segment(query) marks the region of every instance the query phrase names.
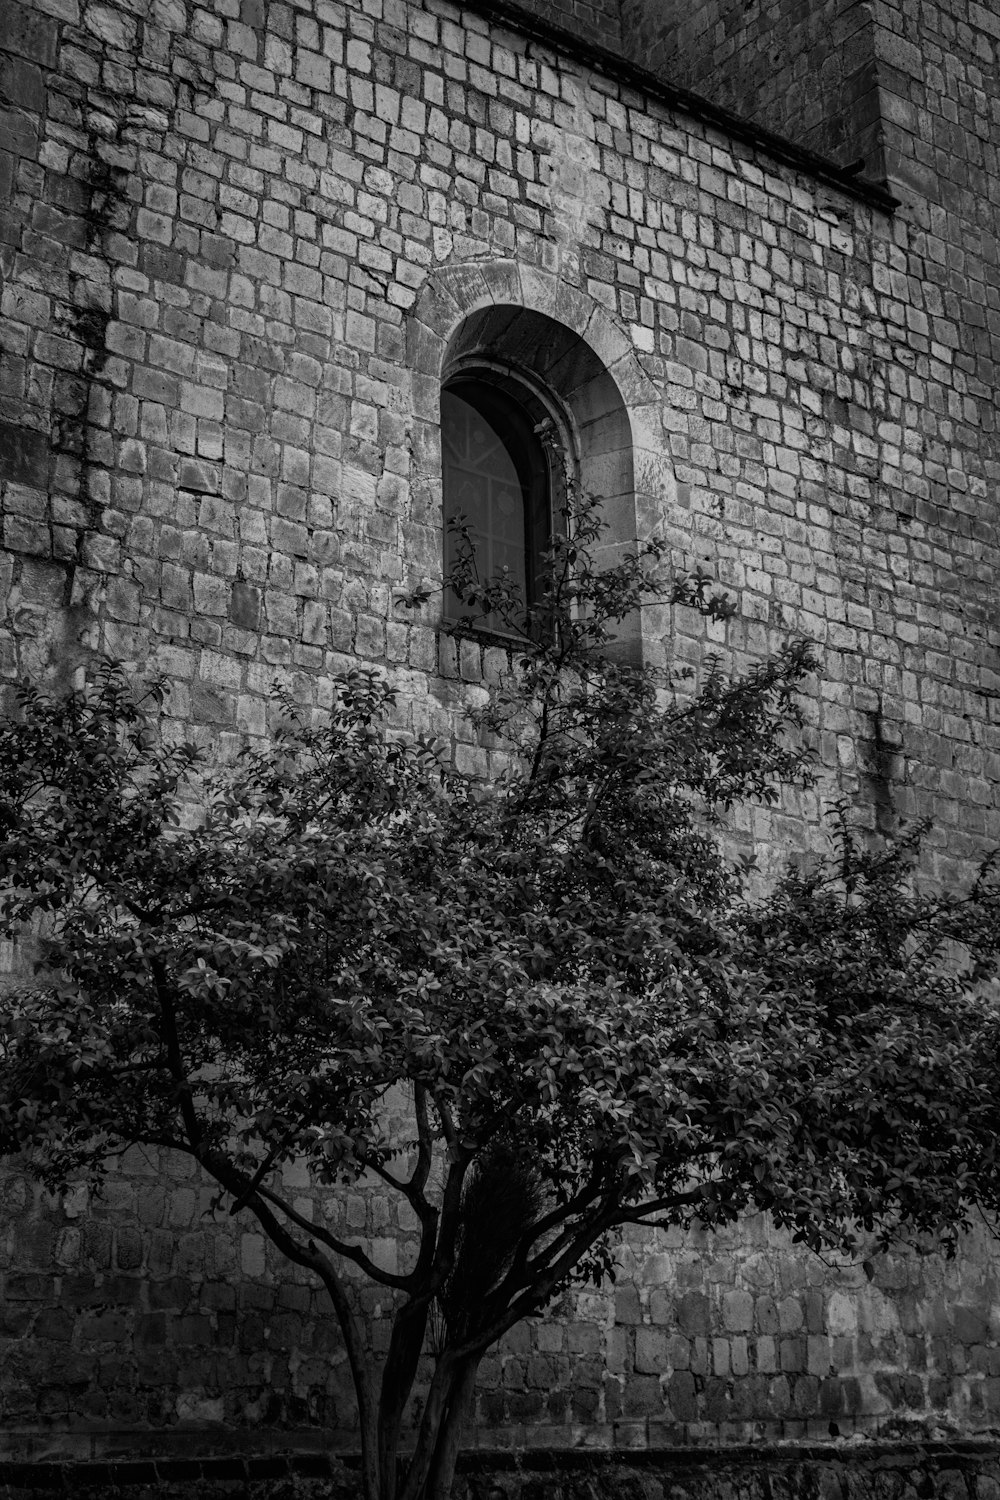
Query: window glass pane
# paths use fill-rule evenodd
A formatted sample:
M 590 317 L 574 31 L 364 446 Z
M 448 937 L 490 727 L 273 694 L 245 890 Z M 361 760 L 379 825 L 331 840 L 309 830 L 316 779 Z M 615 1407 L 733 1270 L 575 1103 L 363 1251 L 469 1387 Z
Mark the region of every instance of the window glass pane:
M 476 564 L 480 580 L 496 577 L 506 568 L 509 579 L 518 587 L 522 601 L 526 598 L 526 556 L 525 495 L 514 457 L 500 432 L 479 410 L 452 390 L 442 392 L 442 444 L 444 511 L 446 528 L 445 563 L 448 568 L 455 560 L 458 541 L 446 529 L 454 516 L 463 515 L 476 548 Z M 460 618 L 475 613 L 452 600 L 449 610 Z

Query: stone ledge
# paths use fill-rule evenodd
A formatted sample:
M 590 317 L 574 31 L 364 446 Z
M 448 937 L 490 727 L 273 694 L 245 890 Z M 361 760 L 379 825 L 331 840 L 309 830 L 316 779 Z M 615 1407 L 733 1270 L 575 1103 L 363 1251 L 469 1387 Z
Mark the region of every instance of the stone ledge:
M 484 1449 L 463 1455 L 455 1494 L 461 1500 L 616 1500 L 640 1496 L 648 1500 L 770 1500 L 845 1500 L 862 1492 L 888 1500 L 937 1500 L 1000 1500 L 1000 1443 L 992 1439 L 943 1442 L 878 1442 L 800 1446 L 629 1450 L 538 1450 L 526 1453 Z M 165 1457 L 96 1461 L 0 1462 L 0 1500 L 152 1500 L 213 1500 L 228 1496 L 253 1500 L 353 1500 L 357 1493 L 357 1457 L 306 1453 L 190 1458 Z

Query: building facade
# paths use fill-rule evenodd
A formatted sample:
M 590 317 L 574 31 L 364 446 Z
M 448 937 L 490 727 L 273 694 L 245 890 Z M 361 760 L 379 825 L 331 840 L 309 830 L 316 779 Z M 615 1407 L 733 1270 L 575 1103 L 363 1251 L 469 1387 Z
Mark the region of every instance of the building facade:
M 98 653 L 169 679 L 166 713 L 220 757 L 267 728 L 276 684 L 322 710 L 335 672 L 360 660 L 391 672 L 409 728 L 440 727 L 498 648 L 442 630 L 439 606 L 399 611 L 401 592 L 442 577 L 445 476 L 467 406 L 494 426 L 551 411 L 584 486 L 604 496 L 613 547 L 665 534 L 679 566 L 706 566 L 735 597 L 738 612 L 724 627 L 650 608 L 628 649 L 697 664 L 710 649 L 740 667 L 800 634 L 816 641 L 824 666 L 806 713 L 823 772 L 818 789 L 737 815 L 733 832 L 768 868 L 817 840 L 823 805 L 846 795 L 864 827 L 928 817 L 928 874 L 955 883 L 1000 836 L 996 361 L 1000 355 L 1000 19 L 977 0 L 704 0 L 553 0 L 527 8 L 496 0 L 3 0 L 0 54 L 0 675 L 66 683 Z M 616 1292 L 579 1296 L 543 1323 L 519 1328 L 484 1366 L 477 1431 L 480 1442 L 628 1445 L 990 1428 L 1000 1412 L 994 1261 L 978 1241 L 958 1263 L 887 1258 L 872 1273 L 794 1256 L 759 1222 L 718 1241 L 629 1240 Z M 174 1163 L 129 1159 L 103 1202 L 45 1200 L 16 1163 L 0 1184 L 0 1418 L 7 1452 L 146 1450 L 245 1433 L 247 1442 L 307 1442 L 323 1427 L 350 1446 L 352 1405 L 335 1335 L 312 1289 L 274 1261 L 259 1235 L 205 1218 L 209 1190 Z M 392 1241 L 378 1198 L 346 1203 L 345 1224 L 367 1239 Z M 489 774 L 488 754 L 470 740 L 455 747 L 460 765 Z

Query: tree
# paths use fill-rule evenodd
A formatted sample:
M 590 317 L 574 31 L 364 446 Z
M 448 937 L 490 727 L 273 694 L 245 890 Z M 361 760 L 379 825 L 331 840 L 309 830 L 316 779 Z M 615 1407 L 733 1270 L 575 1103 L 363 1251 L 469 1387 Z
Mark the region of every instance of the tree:
M 655 541 L 603 571 L 592 560 L 601 525 L 593 505 L 570 493 L 566 530 L 552 542 L 541 602 L 527 613 L 502 578 L 480 585 L 467 547 L 449 583 L 504 627 L 510 667 L 473 718 L 502 769 L 488 786 L 457 774 L 442 746 L 396 731 L 390 682 L 362 667 L 342 677 L 328 723 L 306 726 L 290 704 L 273 741 L 210 773 L 190 746 L 164 743 L 154 725 L 159 689 L 138 701 L 114 666 L 97 671 L 91 687 L 56 700 L 25 684 L 0 735 L 0 912 L 7 935 L 34 931 L 41 946 L 36 978 L 4 997 L 0 1029 L 0 1149 L 28 1152 L 46 1183 L 101 1178 L 109 1158 L 135 1142 L 187 1153 L 215 1183 L 231 1212 L 253 1217 L 282 1253 L 320 1280 L 340 1323 L 357 1394 L 365 1500 L 444 1500 L 484 1351 L 573 1281 L 605 1275 L 621 1225 L 722 1225 L 763 1209 L 810 1247 L 855 1248 L 860 1236 L 932 1235 L 951 1248 L 972 1207 L 997 1207 L 997 1013 L 975 990 L 998 966 L 997 888 L 987 865 L 965 895 L 920 895 L 913 874 L 914 841 L 868 850 L 840 818 L 831 855 L 760 895 L 725 849 L 724 815 L 740 799 L 775 800 L 783 783 L 808 775 L 796 698 L 815 662 L 800 644 L 734 679 L 709 661 L 699 686 L 615 658 L 614 626 L 651 597 L 720 618 L 730 609 L 699 574 L 665 581 L 665 549 Z M 417 1227 L 401 1269 L 389 1271 L 282 1190 L 280 1168 L 294 1159 L 326 1193 L 371 1180 L 409 1206 Z M 382 1359 L 371 1353 L 352 1288 L 363 1275 L 392 1297 L 391 1339 Z M 399 1453 L 408 1427 L 416 1427 L 412 1454 Z

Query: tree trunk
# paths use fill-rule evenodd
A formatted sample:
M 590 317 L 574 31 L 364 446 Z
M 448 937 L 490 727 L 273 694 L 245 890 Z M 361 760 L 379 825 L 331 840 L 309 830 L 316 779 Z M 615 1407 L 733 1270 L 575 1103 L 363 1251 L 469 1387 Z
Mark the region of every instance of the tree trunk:
M 427 1320 L 426 1304 L 416 1308 L 404 1307 L 395 1318 L 383 1373 L 378 1416 L 378 1465 L 381 1500 L 395 1500 L 398 1487 L 399 1455 L 398 1451 L 401 1426 L 417 1370 L 424 1339 Z
M 440 1357 L 437 1370 L 425 1396 L 425 1404 L 412 1457 L 397 1485 L 397 1500 L 448 1500 L 464 1425 L 471 1408 L 481 1354 L 458 1359 L 446 1349 Z M 382 1500 L 396 1500 L 395 1496 Z
M 475 1390 L 480 1358 L 475 1356 L 464 1361 L 455 1374 L 446 1411 L 441 1422 L 431 1467 L 422 1500 L 449 1500 L 462 1438 L 474 1407 Z

